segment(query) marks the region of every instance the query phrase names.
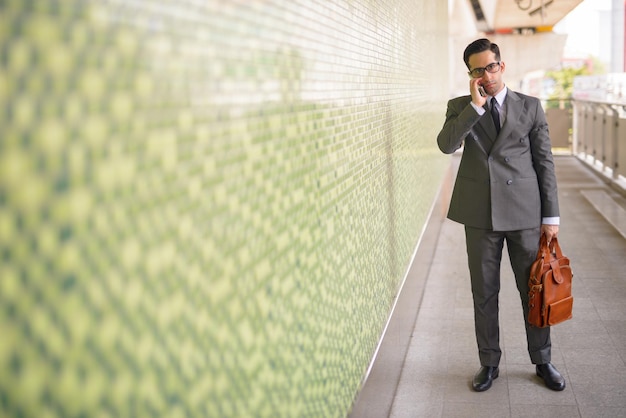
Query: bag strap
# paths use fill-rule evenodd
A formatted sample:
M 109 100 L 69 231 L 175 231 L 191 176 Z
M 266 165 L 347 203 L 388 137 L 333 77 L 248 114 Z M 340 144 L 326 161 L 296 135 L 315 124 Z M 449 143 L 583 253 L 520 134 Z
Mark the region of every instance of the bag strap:
M 538 258 L 542 258 L 545 261 L 549 260 L 549 255 L 551 251 L 549 247 L 547 242 L 547 238 L 545 234 L 541 234 L 540 241 L 539 245 Z
M 552 272 L 552 276 L 554 281 L 559 284 L 563 283 L 563 278 L 558 260 L 554 259 L 555 260 L 551 260 L 550 265 Z
M 556 283 L 560 284 L 563 283 L 563 277 L 561 273 L 560 267 L 559 260 L 563 258 L 563 254 L 557 238 L 553 237 L 550 243 L 550 252 L 552 256 L 550 263 L 553 279 Z

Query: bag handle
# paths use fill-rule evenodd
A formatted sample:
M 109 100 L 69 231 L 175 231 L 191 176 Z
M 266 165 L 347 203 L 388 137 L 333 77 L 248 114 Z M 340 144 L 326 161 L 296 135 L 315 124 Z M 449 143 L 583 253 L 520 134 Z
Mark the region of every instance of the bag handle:
M 544 260 L 549 259 L 559 259 L 563 257 L 563 254 L 557 238 L 556 236 L 552 238 L 549 244 L 547 242 L 547 238 L 545 234 L 541 234 L 538 254 L 539 252 Z
M 550 249 L 547 243 L 547 238 L 545 234 L 541 234 L 539 245 L 539 249 L 538 253 L 539 253 L 541 258 L 545 260 L 549 253 L 550 253 Z
M 557 237 L 556 236 L 551 239 L 551 240 L 549 245 L 551 253 L 556 255 L 556 258 L 559 259 L 563 257 L 562 251 L 560 245 L 559 245 Z

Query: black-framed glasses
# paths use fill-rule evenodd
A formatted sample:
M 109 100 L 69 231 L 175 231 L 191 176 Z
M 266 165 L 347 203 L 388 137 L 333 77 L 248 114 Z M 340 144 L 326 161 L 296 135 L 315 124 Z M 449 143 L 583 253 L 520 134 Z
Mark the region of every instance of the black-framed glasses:
M 499 71 L 501 67 L 501 62 L 493 62 L 485 67 L 481 67 L 473 69 L 467 73 L 472 78 L 479 78 L 483 76 L 485 72 L 486 71 L 490 73 L 495 73 Z

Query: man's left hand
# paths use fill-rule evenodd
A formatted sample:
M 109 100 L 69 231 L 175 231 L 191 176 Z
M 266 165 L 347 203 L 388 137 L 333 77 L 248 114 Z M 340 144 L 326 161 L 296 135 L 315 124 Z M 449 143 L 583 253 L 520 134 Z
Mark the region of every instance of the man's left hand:
M 542 224 L 541 227 L 541 234 L 545 234 L 547 239 L 547 243 L 551 243 L 550 242 L 552 238 L 557 236 L 559 230 L 559 226 L 557 225 Z

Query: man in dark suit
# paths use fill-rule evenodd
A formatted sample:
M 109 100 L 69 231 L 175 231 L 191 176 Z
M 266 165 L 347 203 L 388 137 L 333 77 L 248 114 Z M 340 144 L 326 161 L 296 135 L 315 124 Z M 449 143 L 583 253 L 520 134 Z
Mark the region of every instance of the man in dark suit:
M 551 363 L 550 328 L 531 327 L 528 322 L 528 279 L 531 265 L 537 254 L 541 234 L 545 234 L 549 241 L 558 234 L 559 214 L 556 179 L 547 122 L 539 100 L 507 89 L 502 78 L 507 66 L 501 59 L 498 46 L 487 39 L 478 39 L 466 47 L 463 58 L 469 70 L 469 94 L 449 101 L 444 125 L 436 140 L 442 152 L 449 154 L 464 146 L 448 214 L 449 219 L 464 224 L 469 267 L 474 305 L 475 329 L 481 367 L 473 379 L 473 388 L 477 391 L 487 391 L 498 376 L 501 351 L 499 343 L 498 298 L 500 287 L 500 264 L 505 240 L 522 303 L 530 360 L 536 367 L 536 372 L 550 389 L 559 391 L 565 389 L 565 380 Z

